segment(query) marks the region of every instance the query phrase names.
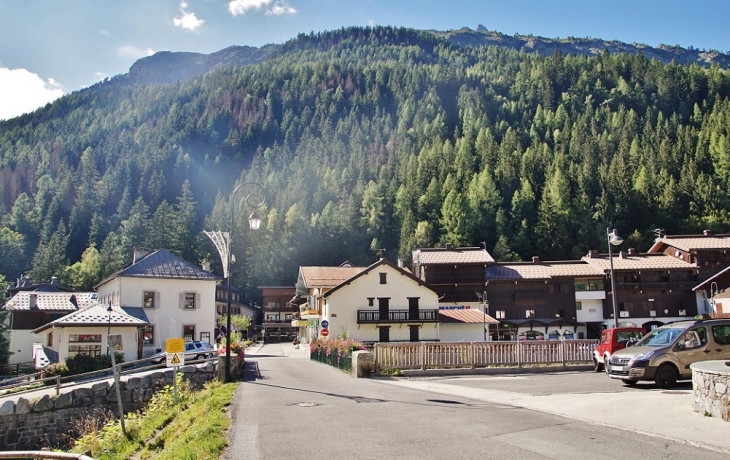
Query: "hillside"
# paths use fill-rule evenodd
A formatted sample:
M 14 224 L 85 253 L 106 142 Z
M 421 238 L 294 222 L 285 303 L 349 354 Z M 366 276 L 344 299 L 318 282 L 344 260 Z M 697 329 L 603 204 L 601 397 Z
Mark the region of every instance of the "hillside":
M 371 248 L 385 248 L 385 258 L 409 260 L 413 248 L 452 245 L 486 246 L 497 260 L 575 259 L 594 249 L 605 250 L 605 228 L 612 225 L 627 239 L 626 247 L 647 248 L 657 227 L 670 234 L 730 230 L 730 77 L 718 68 L 661 63 L 642 54 L 542 55 L 504 47 L 459 45 L 429 33 L 399 28 L 350 28 L 300 36 L 271 50 L 240 50 L 248 65 L 222 66 L 216 63 L 233 61 L 239 50 L 230 49 L 214 60 L 198 55 L 165 55 L 135 64 L 136 85 L 120 77 L 64 97 L 34 113 L 0 123 L 0 274 L 13 279 L 28 271 L 35 281 L 57 275 L 69 286 L 87 289 L 104 276 L 129 264 L 133 247 L 166 248 L 195 263 L 207 259 L 220 274 L 220 258 L 202 230 L 228 230 L 229 194 L 237 181 L 258 182 L 267 190 L 261 230 L 246 231 L 245 190 L 236 197 L 233 280 L 254 297 L 257 285 L 293 284 L 299 265 L 337 265 L 346 260 L 365 266 L 378 256 Z M 200 75 L 162 84 L 158 78 L 166 67 L 170 75 Z

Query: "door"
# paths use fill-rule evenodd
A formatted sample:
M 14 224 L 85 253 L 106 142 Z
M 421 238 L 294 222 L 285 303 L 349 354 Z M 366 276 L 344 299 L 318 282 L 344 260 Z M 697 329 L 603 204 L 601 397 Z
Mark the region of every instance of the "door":
M 676 344 L 677 356 L 679 363 L 680 372 L 685 378 L 691 377 L 692 373 L 690 366 L 693 363 L 708 360 L 715 359 L 708 343 L 708 336 L 706 327 L 699 327 L 683 333 Z
M 419 298 L 408 298 L 409 306 L 409 314 L 408 321 L 419 321 Z
M 379 312 L 379 322 L 385 322 L 389 321 L 389 298 L 378 298 Z
M 409 326 L 410 330 L 410 342 L 418 342 L 419 340 L 419 326 L 417 325 L 411 325 Z
M 379 341 L 382 342 L 389 342 L 389 334 L 390 326 L 380 326 L 379 329 Z

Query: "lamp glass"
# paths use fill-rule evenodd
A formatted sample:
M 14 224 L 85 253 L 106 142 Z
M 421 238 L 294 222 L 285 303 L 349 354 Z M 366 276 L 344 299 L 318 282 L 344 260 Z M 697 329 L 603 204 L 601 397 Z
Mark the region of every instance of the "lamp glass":
M 250 214 L 250 215 L 248 219 L 249 223 L 251 229 L 255 230 L 259 228 L 260 226 L 261 220 L 257 212 L 255 211 Z

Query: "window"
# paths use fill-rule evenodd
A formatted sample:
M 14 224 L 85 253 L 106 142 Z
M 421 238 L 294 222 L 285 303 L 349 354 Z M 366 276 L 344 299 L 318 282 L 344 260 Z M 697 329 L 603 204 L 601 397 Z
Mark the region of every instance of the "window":
M 575 306 L 576 311 L 581 311 L 582 309 L 582 304 L 581 302 L 577 302 L 576 301 Z
M 154 343 L 154 326 L 152 325 L 148 325 L 144 327 L 143 336 L 143 344 L 146 345 L 153 345 Z
M 183 309 L 195 309 L 196 307 L 196 294 L 194 293 L 185 293 Z
M 291 314 L 287 314 L 286 313 L 285 318 L 287 321 L 291 321 L 293 317 L 293 315 Z
M 584 280 L 575 280 L 575 291 L 604 291 L 604 283 L 602 279 L 586 279 Z
M 380 284 L 387 284 L 387 273 L 379 273 L 380 280 Z
M 210 332 L 201 332 L 200 335 L 200 341 L 202 342 L 206 342 L 210 343 Z
M 183 337 L 185 341 L 192 341 L 194 340 L 195 332 L 195 326 L 193 325 L 186 325 L 184 326 L 183 327 Z
M 102 339 L 102 334 L 69 334 L 69 343 L 90 342 L 97 342 L 101 343 Z
M 92 357 L 101 355 L 101 348 L 102 334 L 70 334 L 69 337 L 68 357 L 70 358 L 79 354 L 90 356 Z
M 144 291 L 143 296 L 143 307 L 146 308 L 154 308 L 156 307 L 155 300 L 155 292 L 153 291 Z
M 374 307 L 374 298 L 368 298 L 368 306 L 372 307 L 373 305 Z
M 48 337 L 47 345 L 48 347 L 52 347 L 53 345 L 53 333 L 52 331 L 48 334 L 47 338 Z
M 503 310 L 497 310 L 495 313 L 495 318 L 498 319 L 504 319 L 505 317 L 505 311 Z
M 531 309 L 529 309 L 525 311 L 525 317 L 528 318 L 534 318 L 535 316 L 535 310 Z
M 713 337 L 716 343 L 720 345 L 730 345 L 730 325 L 719 325 L 712 327 L 712 331 Z

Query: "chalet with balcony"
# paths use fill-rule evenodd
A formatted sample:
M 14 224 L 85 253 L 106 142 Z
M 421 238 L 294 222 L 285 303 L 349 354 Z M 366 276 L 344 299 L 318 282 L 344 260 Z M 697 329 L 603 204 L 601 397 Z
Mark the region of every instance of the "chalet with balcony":
M 263 311 L 262 334 L 266 342 L 286 341 L 290 341 L 294 339 L 298 336 L 299 328 L 299 305 L 292 303 L 291 300 L 295 296 L 296 288 L 293 286 L 259 286 L 258 288 L 262 294 L 263 302 Z
M 698 267 L 689 261 L 663 252 L 639 253 L 632 249 L 613 254 L 613 269 L 615 277 L 616 293 L 611 293 L 611 261 L 607 254 L 600 254 L 596 251 L 591 251 L 583 260 L 605 277 L 606 298 L 603 305 L 605 323 L 612 327 L 616 322 L 613 313 L 612 295 L 616 295 L 619 316 L 618 326 L 639 326 L 649 329 L 669 322 L 693 317 L 700 313 L 697 297 L 692 290 L 698 283 Z
M 542 261 L 536 256 L 531 262 L 496 263 L 488 266 L 485 272 L 488 286 L 486 290 L 489 312 L 500 324 L 492 330 L 492 340 L 556 340 L 600 337 L 601 324 L 603 320 L 604 278 L 602 273 L 583 261 Z
M 494 259 L 485 249 L 474 247 L 455 247 L 448 243 L 445 248 L 423 248 L 413 251 L 413 275 L 425 282 L 438 293 L 440 307 L 452 307 L 461 306 L 473 309 L 481 308 L 480 297 L 488 284 L 484 273 L 488 265 L 495 263 Z
M 306 326 L 299 326 L 299 335 L 305 343 L 320 336 L 323 305 L 323 295 L 330 290 L 363 271 L 366 267 L 356 267 L 347 261 L 337 267 L 309 266 L 300 266 L 297 282 L 295 288 L 295 295 L 290 302 L 299 306 L 301 320 L 306 322 Z
M 438 340 L 439 302 L 437 293 L 422 280 L 414 276 L 407 270 L 385 259 L 382 259 L 341 282 L 321 295 L 321 320 L 327 322 L 330 333 L 334 336 L 341 334 L 365 342 L 408 342 Z
M 242 331 L 245 337 L 256 335 L 260 332 L 263 317 L 260 306 L 252 305 L 247 305 L 243 303 L 243 291 L 232 284 L 231 289 L 231 315 L 242 315 L 251 318 L 251 326 L 248 331 Z M 225 315 L 227 314 L 228 302 L 228 279 L 224 279 L 221 283 L 216 286 L 215 296 L 216 314 L 216 339 L 218 335 L 225 336 Z
M 730 266 L 730 234 L 715 234 L 709 230 L 705 230 L 702 235 L 675 235 L 658 237 L 647 253 L 659 253 L 676 258 L 697 266 L 698 270 L 698 282 L 703 282 L 726 268 Z

